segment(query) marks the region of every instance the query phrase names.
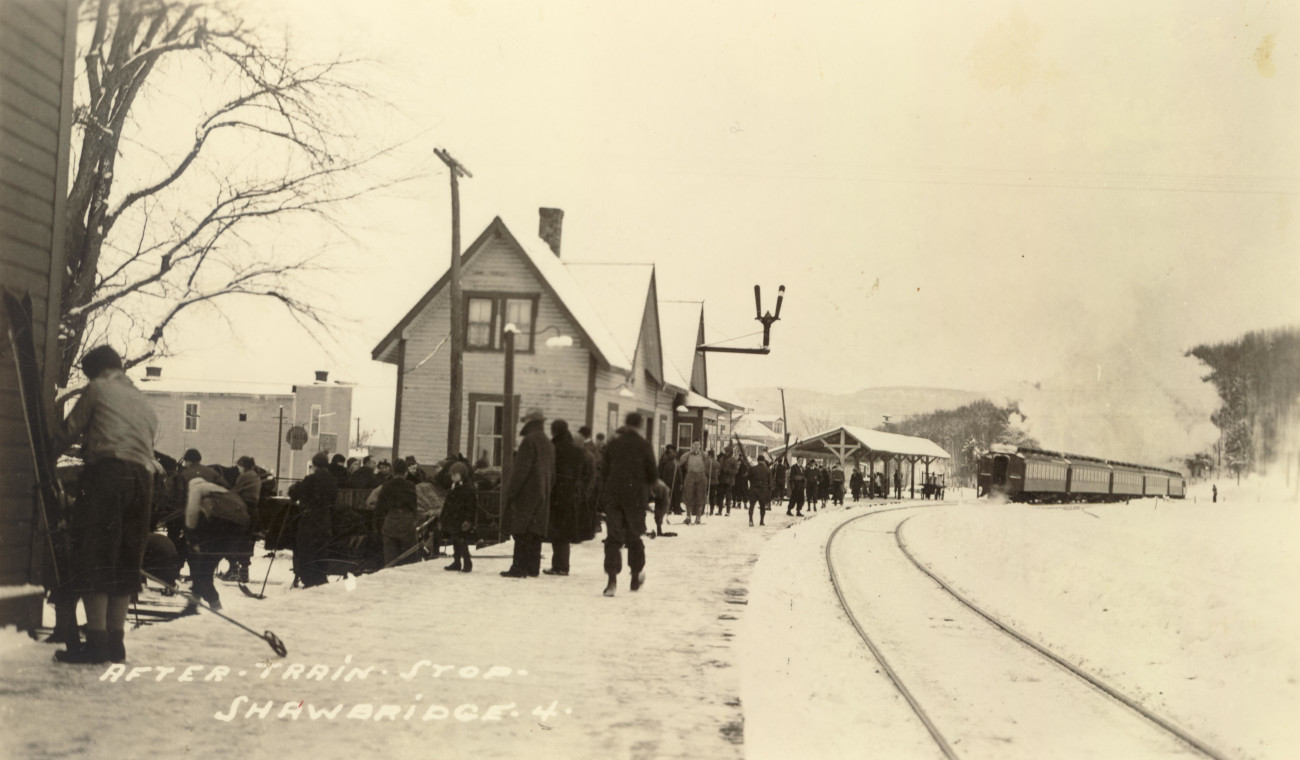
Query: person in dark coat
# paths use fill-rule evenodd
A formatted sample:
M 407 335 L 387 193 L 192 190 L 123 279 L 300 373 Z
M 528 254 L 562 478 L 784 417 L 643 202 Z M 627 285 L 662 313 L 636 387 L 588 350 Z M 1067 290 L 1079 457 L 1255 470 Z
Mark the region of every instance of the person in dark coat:
M 645 518 L 652 488 L 659 480 L 652 446 L 644 437 L 644 420 L 638 412 L 630 412 L 625 419 L 625 424 L 606 445 L 603 454 L 604 487 L 608 534 L 605 544 L 605 571 L 609 579 L 604 596 L 614 596 L 619 572 L 622 568 L 622 546 L 627 545 L 628 565 L 632 576 L 631 591 L 637 591 L 645 581 L 645 553 L 643 535 L 646 531 Z
M 383 486 L 376 499 L 374 522 L 379 526 L 383 541 L 384 565 L 389 566 L 415 544 L 417 539 L 416 520 L 417 497 L 416 485 L 406 478 L 406 462 L 398 459 L 395 472 L 396 476 Z
M 589 540 L 595 536 L 591 529 L 592 519 L 586 493 L 592 476 L 591 465 L 584 450 L 575 443 L 566 421 L 556 420 L 551 423 L 552 442 L 555 454 L 555 479 L 550 501 L 549 537 L 552 547 L 552 565 L 543 572 L 549 575 L 568 576 L 570 569 L 570 545 Z
M 366 456 L 362 461 L 362 465 L 350 474 L 350 484 L 353 489 L 372 489 L 379 485 L 375 473 L 373 456 Z
M 333 534 L 332 512 L 338 497 L 337 478 L 329 471 L 329 461 L 325 452 L 318 452 L 312 459 L 312 471 L 306 478 L 290 487 L 289 496 L 297 501 L 300 508 L 293 559 L 295 572 L 305 587 L 321 585 L 328 581 L 324 564 L 327 559 L 328 546 Z
M 787 481 L 788 469 L 785 458 L 782 458 L 776 462 L 772 468 L 773 474 L 773 490 L 772 497 L 774 501 L 778 501 L 786 499 L 787 495 Z
M 335 477 L 338 488 L 343 489 L 350 488 L 350 474 L 346 465 L 346 459 L 343 454 L 335 454 L 328 467 L 329 472 Z
M 756 463 L 749 471 L 750 486 L 749 525 L 753 527 L 753 513 L 755 501 L 760 506 L 760 526 L 765 525 L 765 516 L 768 509 L 770 494 L 771 473 L 768 467 L 765 457 L 760 455 Z
M 805 499 L 805 477 L 803 467 L 796 461 L 791 466 L 789 471 L 790 497 L 787 506 L 787 515 L 802 516 Z M 792 509 L 797 511 L 792 513 Z
M 450 485 L 445 498 L 444 508 L 439 520 L 453 544 L 453 562 L 444 568 L 448 571 L 471 572 L 473 565 L 469 550 L 469 542 L 476 539 L 475 524 L 477 509 L 477 491 L 472 478 L 470 468 L 463 462 L 457 461 L 448 468 Z
M 850 478 L 850 491 L 854 502 L 858 502 L 862 494 L 863 482 L 863 476 L 860 470 L 855 467 Z
M 255 460 L 248 456 L 241 456 L 236 462 L 239 474 L 230 490 L 245 502 L 249 517 L 249 524 L 239 546 L 239 551 L 227 558 L 229 565 L 228 571 L 218 576 L 223 580 L 249 583 L 249 569 L 256 542 L 256 534 L 260 527 L 261 521 L 259 507 L 262 489 L 262 480 L 256 469 Z
M 678 491 L 679 467 L 677 460 L 677 448 L 672 444 L 667 444 L 658 464 L 658 479 L 665 483 L 668 489 L 668 496 L 664 498 L 655 498 L 654 517 L 656 528 L 656 535 L 660 536 L 664 535 L 662 528 L 664 519 L 670 508 L 672 500 L 672 494 Z
M 728 516 L 733 503 L 733 494 L 738 464 L 735 457 L 730 451 L 725 451 L 719 460 L 720 468 L 719 479 L 720 497 Z
M 525 424 L 520 433 L 523 439 L 514 457 L 508 482 L 505 486 L 505 505 L 504 525 L 515 541 L 514 555 L 511 567 L 500 575 L 513 578 L 536 577 L 540 574 L 541 543 L 547 534 L 550 514 L 550 500 L 555 478 L 555 449 L 545 432 L 545 416 L 541 409 L 533 408 L 520 420 Z

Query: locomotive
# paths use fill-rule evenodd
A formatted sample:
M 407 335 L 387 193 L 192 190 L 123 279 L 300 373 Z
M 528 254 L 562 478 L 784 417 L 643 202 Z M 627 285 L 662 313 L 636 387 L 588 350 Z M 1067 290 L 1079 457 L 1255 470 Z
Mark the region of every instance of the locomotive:
M 1098 458 L 995 443 L 980 460 L 977 477 L 978 495 L 1000 497 L 1012 501 L 1053 502 L 1078 501 L 1122 501 L 1134 498 L 1151 497 L 1185 498 L 1185 481 L 1183 475 L 1175 471 Z

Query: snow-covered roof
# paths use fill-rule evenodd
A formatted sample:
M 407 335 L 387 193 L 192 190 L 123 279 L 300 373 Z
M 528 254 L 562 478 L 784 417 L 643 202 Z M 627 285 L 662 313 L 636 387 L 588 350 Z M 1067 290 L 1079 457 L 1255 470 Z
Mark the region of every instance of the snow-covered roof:
M 141 378 L 132 378 L 136 387 L 143 392 L 191 394 L 211 394 L 253 396 L 265 396 L 269 395 L 292 396 L 294 387 L 290 384 L 282 384 L 251 381 L 238 381 L 211 379 L 165 378 L 145 380 Z M 350 387 L 341 383 L 338 387 Z M 312 385 L 309 382 L 302 385 Z
M 526 260 L 557 299 L 599 356 L 614 369 L 629 373 L 632 368 L 631 356 L 625 352 L 583 288 L 575 280 L 564 264 L 538 236 L 516 237 L 500 217 L 496 217 L 462 255 L 462 265 L 467 266 L 479 250 L 498 233 L 524 253 Z M 395 347 L 403 331 L 429 307 L 439 292 L 448 286 L 450 277 L 448 273 L 443 275 L 425 295 L 372 350 L 372 358 L 382 361 L 396 362 Z M 644 307 L 645 299 L 644 292 L 638 302 Z
M 510 235 L 527 255 L 533 265 L 598 351 L 613 368 L 629 373 L 632 368 L 631 354 L 624 352 L 619 342 L 584 289 L 575 279 L 561 260 L 540 237 L 531 236 L 521 239 Z M 643 289 L 639 303 L 644 306 L 645 292 Z M 508 235 L 508 226 L 501 222 Z
M 650 283 L 655 267 L 651 264 L 618 264 L 565 261 L 563 266 L 598 314 L 629 361 L 635 357 L 640 337 Z
M 846 443 L 858 442 L 860 448 L 856 451 L 864 450 L 878 453 L 941 459 L 952 458 L 944 449 L 928 439 L 867 429 L 855 426 L 839 426 L 813 436 L 804 438 L 791 444 L 788 450 L 797 454 L 804 450 L 810 453 L 824 453 L 828 450 L 825 443 L 839 444 L 840 431 L 843 431 Z M 785 451 L 778 449 L 772 453 L 778 456 Z
M 725 410 L 706 397 L 693 391 L 688 391 L 684 403 L 689 408 L 705 408 L 713 411 L 724 412 Z
M 685 391 L 689 390 L 696 352 L 698 333 L 702 310 L 702 302 L 670 301 L 659 301 L 659 313 L 661 342 L 664 358 L 666 383 Z
M 766 426 L 754 416 L 748 415 L 736 421 L 732 432 L 742 437 L 765 439 L 781 440 L 783 436 L 776 433 Z

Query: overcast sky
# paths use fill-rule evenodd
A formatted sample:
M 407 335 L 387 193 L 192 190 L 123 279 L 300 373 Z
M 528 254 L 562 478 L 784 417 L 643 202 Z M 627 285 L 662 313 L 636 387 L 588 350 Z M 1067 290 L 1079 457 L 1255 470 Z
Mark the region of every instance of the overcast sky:
M 1178 368 L 1182 352 L 1196 343 L 1229 338 L 1249 329 L 1300 322 L 1300 256 L 1296 256 L 1300 150 L 1300 5 L 1262 2 L 836 3 L 508 3 L 288 0 L 249 8 L 269 32 L 284 28 L 303 56 L 358 54 L 377 61 L 366 68 L 367 84 L 401 113 L 382 127 L 411 140 L 403 154 L 403 168 L 424 173 L 398 196 L 374 199 L 348 217 L 364 223 L 341 254 L 353 268 L 323 282 L 355 320 L 328 354 L 304 337 L 291 352 L 267 337 L 296 329 L 270 309 L 243 306 L 233 318 L 245 344 L 210 343 L 167 365 L 169 375 L 302 381 L 319 368 L 356 381 L 362 425 L 390 437 L 394 370 L 370 361 L 368 352 L 448 266 L 449 179 L 431 149 L 445 146 L 475 174 L 462 183 L 462 221 L 466 245 L 498 214 L 520 235 L 534 235 L 539 205 L 564 208 L 564 255 L 572 259 L 655 262 L 661 298 L 704 299 L 710 341 L 754 332 L 752 285 L 761 284 L 768 309 L 781 283 L 788 294 L 769 357 L 709 357 L 713 391 L 770 384 L 838 391 L 882 385 L 922 385 L 993 391 L 1030 383 L 1125 372 L 1133 353 L 1115 346 L 1140 346 L 1183 384 L 1195 383 L 1195 365 Z

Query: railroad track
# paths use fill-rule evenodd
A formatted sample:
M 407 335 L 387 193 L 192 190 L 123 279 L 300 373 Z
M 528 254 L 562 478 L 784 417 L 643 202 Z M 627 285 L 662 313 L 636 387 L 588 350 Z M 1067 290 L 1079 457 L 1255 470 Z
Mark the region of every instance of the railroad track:
M 950 583 L 924 564 L 910 551 L 904 536 L 904 527 L 916 514 L 899 519 L 891 525 L 895 546 L 913 567 L 940 588 L 943 594 L 1008 639 L 1017 642 L 1056 669 L 1086 684 L 1114 704 L 1118 705 L 1197 755 L 1215 760 L 1226 760 L 1226 756 L 1169 720 L 1149 710 L 1136 700 L 1053 652 L 1046 646 L 1012 627 L 958 592 Z M 950 740 L 941 728 L 942 719 L 935 716 L 948 706 L 935 697 L 928 700 L 913 687 L 921 684 L 913 683 L 899 671 L 906 668 L 896 668 L 879 642 L 866 630 L 846 595 L 846 583 L 837 569 L 833 553 L 837 538 L 845 528 L 890 513 L 938 507 L 952 502 L 942 502 L 930 505 L 906 505 L 873 511 L 848 520 L 836 527 L 827 540 L 825 556 L 830 577 L 838 602 L 865 645 L 946 758 L 956 760 L 963 756 L 954 747 L 961 739 Z M 900 654 L 900 659 L 905 659 L 897 649 L 890 654 Z

